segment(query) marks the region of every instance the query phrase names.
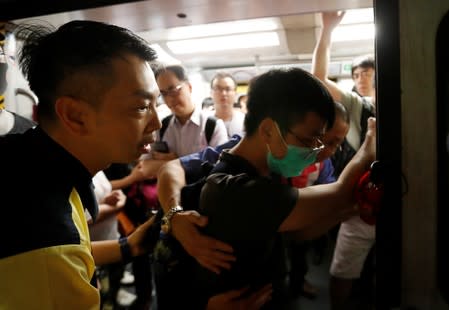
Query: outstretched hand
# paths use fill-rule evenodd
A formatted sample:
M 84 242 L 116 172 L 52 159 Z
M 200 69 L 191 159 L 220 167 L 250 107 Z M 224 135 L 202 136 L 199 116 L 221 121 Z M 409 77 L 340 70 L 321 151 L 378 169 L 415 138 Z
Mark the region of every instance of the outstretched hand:
M 219 274 L 221 269 L 231 269 L 231 264 L 236 258 L 232 255 L 233 251 L 231 246 L 225 243 L 210 237 L 204 235 L 199 232 L 198 227 L 205 227 L 207 224 L 207 217 L 201 216 L 197 211 L 186 211 L 175 214 L 172 219 L 172 233 L 176 239 L 180 242 L 189 255 L 195 258 L 200 265 L 213 272 Z
M 130 246 L 132 254 L 132 256 L 138 256 L 146 253 L 151 249 L 147 247 L 145 242 L 147 233 L 148 233 L 148 230 L 153 224 L 155 220 L 155 216 L 153 215 L 152 217 L 142 224 L 138 226 L 136 230 L 128 236 L 128 242 Z
M 334 11 L 332 12 L 323 12 L 321 13 L 322 21 L 322 27 L 326 29 L 332 30 L 336 28 L 339 25 L 345 14 L 345 11 Z
M 376 158 L 376 118 L 372 117 L 371 116 L 368 120 L 367 132 L 365 138 L 364 142 L 362 146 L 368 163 L 369 167 L 373 161 L 374 162 Z

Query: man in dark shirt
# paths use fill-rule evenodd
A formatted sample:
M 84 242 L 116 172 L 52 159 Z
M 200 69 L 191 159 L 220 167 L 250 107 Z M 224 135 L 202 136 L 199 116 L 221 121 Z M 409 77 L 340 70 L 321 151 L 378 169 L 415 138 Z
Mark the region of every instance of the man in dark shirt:
M 157 57 L 147 42 L 123 28 L 91 21 L 72 21 L 56 30 L 37 25 L 25 25 L 18 28 L 18 36 L 25 38 L 19 59 L 20 64 L 32 90 L 40 100 L 37 114 L 38 126 L 21 134 L 10 134 L 0 138 L 0 147 L 4 163 L 0 180 L 0 191 L 3 223 L 0 227 L 0 232 L 4 239 L 0 248 L 0 309 L 100 309 L 99 291 L 92 281 L 95 265 L 110 263 L 145 253 L 143 241 L 151 220 L 145 223 L 126 239 L 90 242 L 85 213 L 86 208 L 95 220 L 97 207 L 92 190 L 92 176 L 114 162 L 127 163 L 137 159 L 153 140 L 152 133 L 161 127 L 155 108 L 159 91 L 149 64 Z
M 357 180 L 373 161 L 375 145 L 374 120 L 370 120 L 370 131 L 367 139 L 361 150 L 336 183 L 305 188 L 299 190 L 281 182 L 282 177 L 286 178 L 299 175 L 304 168 L 315 161 L 316 155 L 322 148 L 321 138 L 326 128 L 331 128 L 334 120 L 334 106 L 331 96 L 319 81 L 306 71 L 296 68 L 285 70 L 273 70 L 263 74 L 253 81 L 249 89 L 248 112 L 245 121 L 246 135 L 239 144 L 227 152 L 222 153 L 219 163 L 213 169 L 201 193 L 200 210 L 209 220 L 204 229 L 205 233 L 232 246 L 236 260 L 230 269 L 217 274 L 199 265 L 193 279 L 205 302 L 211 296 L 232 289 L 236 289 L 248 284 L 256 288 L 273 281 L 272 269 L 275 241 L 278 232 L 296 231 L 311 225 L 328 225 L 333 220 L 335 224 L 350 215 L 358 214 L 353 207 L 352 191 Z M 276 288 L 274 286 L 272 307 L 276 307 Z

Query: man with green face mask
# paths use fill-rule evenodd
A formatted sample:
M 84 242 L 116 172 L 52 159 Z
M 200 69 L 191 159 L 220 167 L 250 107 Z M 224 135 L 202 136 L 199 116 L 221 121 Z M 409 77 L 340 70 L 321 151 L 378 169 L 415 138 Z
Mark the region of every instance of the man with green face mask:
M 300 174 L 303 168 L 315 160 L 316 153 L 322 148 L 321 138 L 327 128 L 331 128 L 334 120 L 334 106 L 332 98 L 320 81 L 304 70 L 294 68 L 285 70 L 271 70 L 251 82 L 245 124 L 246 135 L 239 144 L 228 151 L 223 152 L 202 190 L 200 201 L 200 212 L 208 217 L 208 225 L 203 229 L 205 233 L 232 246 L 236 259 L 229 270 L 224 270 L 218 274 L 210 271 L 199 265 L 195 266 L 192 284 L 196 292 L 201 292 L 196 305 L 198 309 L 205 306 L 210 296 L 249 285 L 253 290 L 268 283 L 273 283 L 273 299 L 266 309 L 280 309 L 280 297 L 273 275 L 278 232 L 298 231 L 324 221 L 337 223 L 348 216 L 358 213 L 353 207 L 353 190 L 356 182 L 375 158 L 375 120 L 370 118 L 368 137 L 360 150 L 336 183 L 299 189 L 294 188 L 282 181 L 282 176 L 289 177 Z

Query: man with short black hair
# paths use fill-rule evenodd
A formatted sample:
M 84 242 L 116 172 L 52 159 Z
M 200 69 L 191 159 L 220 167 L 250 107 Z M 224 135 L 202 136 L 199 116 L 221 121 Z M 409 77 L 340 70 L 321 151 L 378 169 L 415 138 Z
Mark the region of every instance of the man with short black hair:
M 211 96 L 214 102 L 215 112 L 216 117 L 223 120 L 226 127 L 229 138 L 236 134 L 243 137 L 245 131 L 243 123 L 244 123 L 245 114 L 235 109 L 234 106 L 236 99 L 237 84 L 232 75 L 224 72 L 219 72 L 211 79 Z
M 346 217 L 359 213 L 353 207 L 353 190 L 358 179 L 368 168 L 375 156 L 375 120 L 370 120 L 367 138 L 361 149 L 342 174 L 336 183 L 297 189 L 283 183 L 280 177 L 287 178 L 299 175 L 303 169 L 315 161 L 316 156 L 323 146 L 320 140 L 326 130 L 332 127 L 335 115 L 333 99 L 320 81 L 299 67 L 283 70 L 271 70 L 254 79 L 249 87 L 248 110 L 245 120 L 246 135 L 235 147 L 221 154 L 219 163 L 215 166 L 201 191 L 200 212 L 209 218 L 203 231 L 209 236 L 225 242 L 232 246 L 236 260 L 229 269 L 218 274 L 198 265 L 192 278 L 197 291 L 201 293 L 198 303 L 206 303 L 209 297 L 229 290 L 248 286 L 257 288 L 267 283 L 273 283 L 273 300 L 270 307 L 278 310 L 283 301 L 273 269 L 278 252 L 274 250 L 278 232 L 296 231 L 315 225 L 337 223 Z
M 363 56 L 354 60 L 351 71 L 354 84 L 354 91 L 345 91 L 328 78 L 328 67 L 330 58 L 331 36 L 333 31 L 341 21 L 346 12 L 322 12 L 322 27 L 318 41 L 314 51 L 312 63 L 312 73 L 323 82 L 335 101 L 341 102 L 347 108 L 350 119 L 350 128 L 340 151 L 336 153 L 333 159 L 336 175 L 338 176 L 364 140 L 366 129 L 366 120 L 370 117 L 375 115 L 375 66 L 374 59 L 369 56 Z M 354 216 L 341 224 L 338 234 L 337 241 L 330 269 L 331 276 L 330 283 L 330 289 L 331 305 L 333 310 L 346 309 L 351 293 L 353 281 L 360 277 L 364 262 L 375 241 L 375 226 L 367 224 L 358 216 Z
M 86 208 L 95 220 L 98 209 L 92 189 L 92 176 L 115 162 L 124 163 L 132 162 L 146 151 L 146 146 L 153 141 L 153 132 L 161 127 L 155 108 L 159 91 L 149 64 L 157 57 L 146 41 L 124 28 L 93 21 L 72 21 L 56 29 L 39 25 L 23 25 L 18 28 L 18 36 L 25 39 L 18 60 L 32 90 L 39 99 L 37 117 L 39 125 L 23 134 L 0 137 L 0 148 L 5 163 L 0 180 L 0 194 L 2 198 L 2 217 L 6 219 L 0 227 L 0 232 L 4 239 L 0 248 L 0 309 L 100 309 L 100 296 L 93 277 L 95 266 L 129 259 L 146 252 L 144 237 L 153 220 L 146 222 L 126 239 L 90 242 L 85 213 Z M 27 175 L 37 179 L 24 189 L 21 185 Z

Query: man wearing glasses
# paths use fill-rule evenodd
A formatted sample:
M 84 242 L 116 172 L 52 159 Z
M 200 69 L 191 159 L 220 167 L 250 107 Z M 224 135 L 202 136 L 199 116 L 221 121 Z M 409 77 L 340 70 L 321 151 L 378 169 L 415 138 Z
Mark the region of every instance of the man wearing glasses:
M 375 114 L 375 66 L 374 59 L 369 57 L 363 57 L 355 59 L 352 65 L 352 76 L 354 83 L 354 92 L 343 91 L 339 86 L 328 78 L 328 70 L 330 58 L 332 32 L 340 23 L 344 16 L 345 12 L 322 12 L 322 26 L 317 44 L 314 50 L 312 65 L 312 73 L 323 82 L 335 101 L 341 102 L 348 110 L 350 117 L 350 127 L 341 151 L 336 153 L 333 160 L 336 176 L 342 171 L 345 165 L 360 146 L 366 130 L 365 124 L 367 118 Z M 355 216 L 341 223 L 339 231 L 330 270 L 330 288 L 331 310 L 347 309 L 352 294 L 353 282 L 361 277 L 363 267 L 368 256 L 375 243 L 375 226 L 364 222 L 359 216 Z M 361 298 L 366 305 L 373 301 L 368 298 Z M 368 279 L 368 283 L 373 283 L 372 279 Z
M 229 138 L 236 134 L 240 136 L 244 136 L 244 126 L 243 126 L 245 114 L 233 107 L 236 100 L 236 90 L 237 84 L 234 78 L 229 73 L 219 72 L 211 79 L 211 96 L 214 102 L 215 114 L 216 118 L 222 119 L 226 127 Z
M 201 191 L 200 204 L 200 213 L 208 217 L 208 222 L 203 231 L 210 236 L 231 245 L 236 259 L 229 270 L 224 270 L 217 274 L 199 265 L 193 267 L 192 286 L 201 293 L 198 308 L 212 296 L 231 290 L 249 286 L 249 292 L 268 283 L 273 283 L 273 301 L 266 309 L 280 309 L 285 297 L 281 295 L 275 266 L 279 261 L 277 246 L 279 247 L 278 232 L 297 232 L 307 228 L 334 224 L 359 212 L 353 208 L 353 192 L 356 182 L 375 158 L 375 120 L 370 120 L 367 139 L 354 159 L 343 172 L 338 182 L 299 189 L 291 187 L 281 180 L 299 175 L 303 169 L 315 161 L 318 153 L 324 148 L 320 140 L 326 130 L 332 127 L 335 116 L 333 99 L 320 81 L 304 70 L 297 68 L 283 70 L 271 70 L 252 81 L 249 89 L 248 112 L 245 119 L 246 136 L 233 148 L 221 154 L 219 162 L 213 169 Z
M 162 129 L 160 140 L 165 141 L 168 147 L 168 152 L 164 158 L 156 158 L 159 159 L 172 159 L 199 151 L 208 146 L 215 147 L 227 141 L 228 139 L 225 127 L 222 120 L 216 119 L 208 121 L 209 113 L 202 111 L 201 106 L 196 106 L 191 97 L 192 90 L 192 86 L 189 81 L 185 70 L 182 66 L 176 65 L 170 66 L 161 66 L 155 69 L 155 75 L 163 100 L 170 109 L 172 113 L 165 128 L 163 119 Z M 215 126 L 209 137 L 206 131 L 208 124 L 213 121 Z

